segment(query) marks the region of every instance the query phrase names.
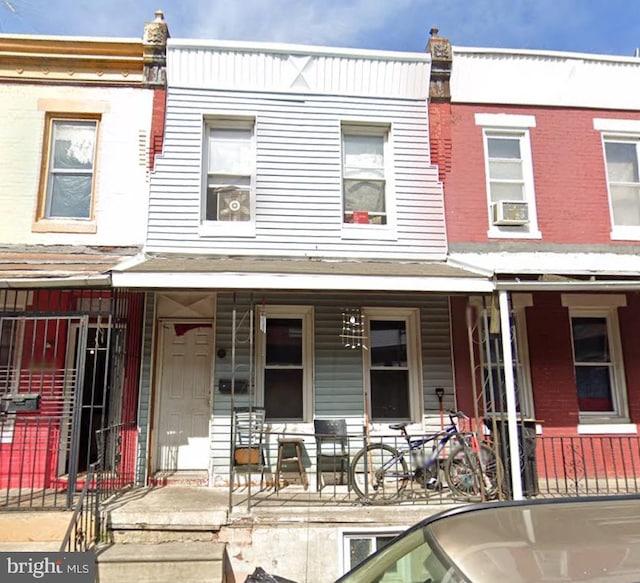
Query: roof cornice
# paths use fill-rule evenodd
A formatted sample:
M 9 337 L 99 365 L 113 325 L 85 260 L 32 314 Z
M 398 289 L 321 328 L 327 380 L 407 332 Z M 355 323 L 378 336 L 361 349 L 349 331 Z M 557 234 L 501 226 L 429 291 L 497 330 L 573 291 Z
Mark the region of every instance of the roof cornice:
M 117 85 L 140 86 L 143 80 L 144 60 L 143 44 L 141 40 L 121 39 L 98 39 L 63 37 L 39 37 L 38 36 L 0 36 L 0 81 L 48 83 Z

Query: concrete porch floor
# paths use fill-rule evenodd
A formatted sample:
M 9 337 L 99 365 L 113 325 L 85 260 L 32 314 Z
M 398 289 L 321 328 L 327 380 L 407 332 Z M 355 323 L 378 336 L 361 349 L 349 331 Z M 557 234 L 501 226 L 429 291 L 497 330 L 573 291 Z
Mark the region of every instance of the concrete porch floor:
M 228 488 L 222 487 L 190 486 L 177 485 L 132 489 L 106 505 L 113 526 L 133 528 L 152 524 L 169 529 L 182 529 L 205 526 L 215 529 L 251 518 L 261 523 L 274 521 L 280 523 L 291 521 L 298 523 L 303 520 L 318 523 L 355 523 L 378 522 L 403 524 L 416 522 L 420 518 L 461 503 L 434 492 L 433 498 L 410 498 L 400 503 L 383 506 L 364 505 L 353 492 L 349 493 L 346 487 L 326 488 L 320 493 L 296 484 L 283 487 L 277 492 L 272 488 L 260 490 L 259 486 L 252 486 L 250 499 L 248 488 L 241 487 L 234 490 L 230 501 Z

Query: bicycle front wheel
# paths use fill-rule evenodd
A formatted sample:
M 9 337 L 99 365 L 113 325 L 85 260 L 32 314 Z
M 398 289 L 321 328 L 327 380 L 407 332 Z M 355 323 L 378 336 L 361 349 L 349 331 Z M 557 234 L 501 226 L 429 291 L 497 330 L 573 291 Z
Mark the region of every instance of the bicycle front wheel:
M 409 478 L 407 464 L 401 454 L 394 448 L 385 444 L 374 444 L 362 449 L 353 457 L 350 469 L 351 486 L 359 497 L 374 504 L 388 504 L 398 500 L 402 493 Z
M 449 487 L 454 494 L 468 501 L 475 501 L 482 500 L 483 496 L 487 500 L 494 498 L 498 494 L 501 476 L 503 475 L 501 463 L 490 447 L 485 444 L 480 444 L 479 452 L 474 451 L 471 446 L 466 444 L 455 447 L 447 460 L 445 471 Z

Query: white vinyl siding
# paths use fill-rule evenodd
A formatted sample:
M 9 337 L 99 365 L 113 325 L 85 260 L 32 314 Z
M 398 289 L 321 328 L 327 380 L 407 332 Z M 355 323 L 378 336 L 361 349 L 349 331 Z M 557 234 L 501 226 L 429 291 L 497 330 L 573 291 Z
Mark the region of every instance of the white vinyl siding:
M 155 172 L 151 175 L 148 238 L 148 251 L 245 255 L 341 258 L 443 260 L 447 254 L 442 189 L 436 168 L 430 164 L 428 125 L 425 101 L 382 98 L 363 98 L 309 95 L 302 99 L 289 96 L 170 88 L 168 92 L 166 130 L 163 155 L 157 158 Z M 201 230 L 203 116 L 242 116 L 255 115 L 256 170 L 255 179 L 255 237 L 239 238 L 231 234 L 205 234 Z M 393 127 L 394 195 L 395 221 L 390 234 L 355 239 L 344 239 L 341 145 L 341 124 L 344 119 Z
M 362 433 L 364 414 L 364 391 L 363 350 L 344 348 L 340 334 L 343 307 L 362 307 L 351 294 L 320 294 L 309 292 L 297 292 L 294 296 L 268 293 L 261 299 L 267 307 L 282 306 L 284 314 L 293 315 L 291 307 L 313 305 L 314 317 L 313 327 L 314 363 L 310 421 L 278 423 L 271 424 L 272 435 L 268 445 L 270 459 L 275 460 L 277 456 L 277 431 L 305 434 L 305 447 L 314 447 L 312 418 L 346 418 L 350 435 Z M 445 391 L 444 404 L 446 408 L 454 408 L 453 382 L 448 297 L 443 295 L 371 293 L 366 299 L 377 306 L 393 308 L 396 315 L 409 305 L 419 310 L 421 376 L 417 382 L 425 388 L 422 401 L 416 405 L 419 425 L 414 426 L 415 431 L 438 431 L 440 427 L 437 398 L 434 387 L 442 387 Z M 213 407 L 212 463 L 215 476 L 225 476 L 229 461 L 230 409 L 230 394 L 218 391 L 219 380 L 231 378 L 232 365 L 236 367 L 236 381 L 246 381 L 250 368 L 250 345 L 246 341 L 250 336 L 250 323 L 248 313 L 251 309 L 250 294 L 217 293 L 216 346 L 226 348 L 225 358 L 216 357 Z M 234 406 L 242 406 L 257 400 L 250 387 L 248 392 L 235 395 Z M 236 334 L 239 341 L 236 348 L 235 361 L 231 358 L 233 314 L 236 309 Z M 375 423 L 373 430 L 388 434 L 388 423 Z M 260 334 L 259 319 L 253 323 L 256 334 Z M 356 440 L 352 447 L 360 446 L 362 441 Z

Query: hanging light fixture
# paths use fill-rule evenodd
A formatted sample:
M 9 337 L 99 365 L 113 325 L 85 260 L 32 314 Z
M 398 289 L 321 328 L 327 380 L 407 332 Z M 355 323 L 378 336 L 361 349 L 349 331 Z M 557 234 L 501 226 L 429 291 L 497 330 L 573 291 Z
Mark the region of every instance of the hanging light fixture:
M 353 349 L 361 347 L 366 348 L 364 341 L 366 339 L 364 321 L 364 317 L 360 308 L 344 308 L 342 314 L 342 330 L 340 335 L 344 347 Z

